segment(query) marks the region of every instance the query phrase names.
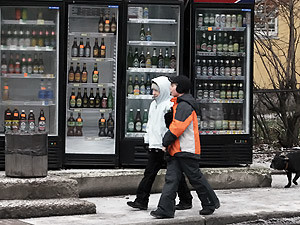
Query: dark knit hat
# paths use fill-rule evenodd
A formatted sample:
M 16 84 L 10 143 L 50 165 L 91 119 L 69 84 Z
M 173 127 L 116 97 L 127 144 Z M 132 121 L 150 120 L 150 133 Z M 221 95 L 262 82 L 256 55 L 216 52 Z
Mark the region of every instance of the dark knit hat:
M 176 91 L 181 94 L 182 93 L 188 93 L 192 86 L 191 82 L 190 82 L 189 78 L 183 75 L 178 75 L 180 76 L 169 77 L 170 82 L 172 83 L 176 83 L 177 85 Z

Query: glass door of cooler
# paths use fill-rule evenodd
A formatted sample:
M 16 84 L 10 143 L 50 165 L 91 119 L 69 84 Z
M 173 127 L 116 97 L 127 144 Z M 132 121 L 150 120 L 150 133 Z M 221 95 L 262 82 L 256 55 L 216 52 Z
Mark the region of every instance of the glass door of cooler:
M 179 66 L 176 59 L 179 58 L 180 22 L 180 5 L 147 5 L 129 4 L 128 10 L 127 29 L 127 61 L 126 84 L 127 90 L 125 114 L 125 137 L 143 137 L 148 117 L 148 109 L 152 100 L 151 85 L 151 79 L 161 75 L 168 76 L 178 76 Z
M 250 115 L 250 87 L 251 77 L 250 72 L 251 42 L 251 9 L 230 9 L 226 8 L 214 9 L 209 9 L 197 8 L 195 11 L 195 32 L 194 40 L 195 52 L 193 72 L 194 77 L 195 97 L 200 104 L 201 116 L 199 119 L 200 134 L 205 135 L 230 134 L 249 134 Z
M 66 121 L 66 153 L 79 154 L 115 154 L 115 120 L 116 118 L 115 105 L 117 86 L 117 44 L 118 37 L 117 24 L 119 13 L 118 6 L 106 5 L 101 6 L 93 5 L 78 5 L 72 4 L 68 6 L 68 28 L 67 75 L 67 87 L 66 100 L 67 106 Z
M 49 135 L 58 136 L 58 91 L 59 51 L 58 47 L 59 19 L 59 7 L 43 6 L 6 6 L 1 8 L 1 51 L 1 70 L 0 83 L 1 87 L 0 98 L 0 134 L 3 136 L 5 132 L 9 130 L 26 132 L 31 131 L 46 131 Z

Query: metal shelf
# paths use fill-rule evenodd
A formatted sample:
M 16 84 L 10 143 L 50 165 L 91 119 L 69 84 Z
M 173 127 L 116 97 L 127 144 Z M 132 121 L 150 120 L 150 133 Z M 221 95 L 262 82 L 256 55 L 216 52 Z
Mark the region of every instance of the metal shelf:
M 236 31 L 241 32 L 246 30 L 246 27 L 218 27 L 202 26 L 204 27 L 200 27 L 196 28 L 196 31 Z
M 7 106 L 11 105 L 16 106 L 55 106 L 55 104 L 51 103 L 50 103 L 47 101 L 17 101 L 11 100 L 8 100 L 0 102 L 0 105 L 4 105 Z
M 143 132 L 126 132 L 125 135 L 125 137 L 137 138 L 141 138 L 144 137 L 145 133 Z
M 112 38 L 117 36 L 113 33 L 101 33 L 91 32 L 87 33 L 79 32 L 71 32 L 70 31 L 69 36 L 86 37 L 96 38 L 101 37 L 105 37 Z
M 88 62 L 115 62 L 115 58 L 101 58 L 85 57 L 71 57 L 71 61 Z
M 133 46 L 150 46 L 163 47 L 167 47 L 176 46 L 176 43 L 175 42 L 161 41 L 130 41 L 129 40 L 128 45 Z
M 244 99 L 197 99 L 195 100 L 199 103 L 235 103 L 240 104 L 244 102 Z
M 128 23 L 139 24 L 158 24 L 163 25 L 161 24 L 173 25 L 177 24 L 176 20 L 174 19 L 141 19 L 129 18 Z
M 203 131 L 199 130 L 199 134 L 202 135 L 215 135 L 230 134 L 246 134 L 245 130 L 218 130 L 220 131 L 216 130 L 208 131 L 209 130 Z
M 172 73 L 176 73 L 177 72 L 173 69 L 163 68 L 141 68 L 129 67 L 127 71 L 129 73 L 168 73 L 168 74 Z
M 113 87 L 116 86 L 112 83 L 68 83 L 68 86 L 71 87 Z
M 110 108 L 71 108 L 69 109 L 68 110 L 68 111 L 75 112 L 90 113 L 104 113 L 111 112 L 114 110 Z
M 245 80 L 245 77 L 243 76 L 202 76 L 194 78 L 197 80 L 222 80 L 226 81 L 229 80 L 227 81 L 236 80 Z
M 205 52 L 197 51 L 196 54 L 196 56 L 213 56 L 230 57 L 244 57 L 246 56 L 245 52 Z
M 24 73 L 26 74 L 21 73 L 23 74 L 2 74 L 2 76 L 0 78 L 18 79 L 54 79 L 56 78 L 54 74 L 30 74 Z
M 136 100 L 140 99 L 147 100 L 152 100 L 153 98 L 153 96 L 151 95 L 140 95 L 128 94 L 127 99 L 138 99 Z
M 21 20 L 2 20 L 2 24 L 13 25 L 43 25 L 50 26 L 50 25 L 54 26 L 56 25 L 54 21 L 42 20 L 25 20 L 19 19 Z
M 45 47 L 38 47 L 40 46 L 30 47 L 15 46 L 13 45 L 9 46 L 5 46 L 1 45 L 1 50 L 5 50 L 18 51 L 42 51 L 53 52 L 57 50 L 55 49 L 54 48 L 49 46 Z

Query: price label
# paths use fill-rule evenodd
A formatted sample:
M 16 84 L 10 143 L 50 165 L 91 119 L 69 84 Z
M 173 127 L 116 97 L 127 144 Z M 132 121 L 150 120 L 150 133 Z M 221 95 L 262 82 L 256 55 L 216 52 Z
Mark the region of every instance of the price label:
M 81 85 L 79 84 L 74 84 L 75 87 L 79 87 Z
M 97 58 L 96 61 L 101 62 L 105 60 L 102 58 Z
M 104 87 L 104 85 L 102 84 L 98 84 L 98 87 Z
M 99 109 L 100 113 L 105 113 L 105 109 L 100 109 L 100 111 Z
M 81 33 L 80 35 L 85 37 L 89 35 L 86 33 Z
M 81 112 L 83 110 L 79 109 L 74 109 L 75 112 Z
M 44 25 L 45 23 L 46 22 L 42 19 L 38 19 L 37 22 L 38 25 Z
M 78 61 L 80 59 L 78 58 L 72 58 L 72 61 Z

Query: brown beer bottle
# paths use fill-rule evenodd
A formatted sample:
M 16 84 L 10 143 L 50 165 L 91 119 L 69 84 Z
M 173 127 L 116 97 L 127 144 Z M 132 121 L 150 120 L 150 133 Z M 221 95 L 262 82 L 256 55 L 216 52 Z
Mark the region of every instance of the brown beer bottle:
M 98 26 L 98 31 L 99 33 L 103 33 L 104 31 L 104 22 L 103 15 L 101 12 L 99 21 Z
M 100 52 L 100 56 L 101 58 L 105 58 L 106 56 L 106 47 L 104 43 L 104 38 L 102 38 L 101 41 Z
M 99 88 L 96 89 L 95 104 L 95 108 L 100 108 L 101 102 L 101 98 L 99 92 Z
M 12 121 L 12 129 L 13 131 L 17 131 L 19 128 L 19 113 L 18 109 L 15 108 L 13 112 Z
M 104 117 L 104 113 L 101 113 L 101 118 L 100 118 L 98 123 L 99 125 L 98 124 L 99 128 L 99 132 L 98 136 L 100 137 L 107 136 L 106 131 L 106 119 Z
M 112 17 L 110 25 L 110 28 L 112 33 L 116 34 L 117 27 L 116 18 L 115 20 L 115 15 L 113 12 Z
M 73 116 L 73 112 L 71 112 L 67 122 L 67 136 L 74 136 L 75 130 L 75 120 Z
M 75 80 L 75 75 L 73 66 L 73 62 L 71 62 L 71 63 L 68 75 L 68 81 L 69 83 L 73 83 Z
M 69 104 L 70 108 L 75 108 L 76 106 L 76 101 L 75 90 L 73 87 L 72 90 L 70 97 Z
M 88 73 L 86 67 L 86 62 L 85 64 L 84 62 L 83 67 L 81 74 L 81 82 L 83 83 L 87 83 L 88 75 Z
M 107 108 L 108 99 L 106 95 L 106 91 L 104 87 L 103 89 L 101 103 L 101 108 Z
M 78 88 L 78 92 L 76 98 L 76 107 L 78 108 L 82 108 L 82 99 L 81 92 L 81 88 Z
M 81 63 L 77 63 L 77 65 L 75 73 L 75 78 L 74 79 L 76 83 L 80 83 L 81 79 L 80 64 Z
M 95 106 L 95 100 L 93 90 L 93 88 L 90 89 L 89 104 L 88 103 L 89 107 L 90 108 L 94 108 Z
M 87 108 L 88 107 L 89 99 L 87 95 L 87 88 L 84 88 L 84 94 L 82 100 L 83 98 L 82 102 L 82 106 L 83 108 Z
M 78 116 L 75 123 L 76 130 L 75 132 L 75 136 L 83 136 L 82 128 L 83 126 L 83 121 L 81 117 L 81 113 L 79 111 Z
M 114 121 L 112 117 L 112 113 L 109 113 L 109 117 L 107 121 L 107 136 L 113 138 L 114 138 Z
M 38 120 L 38 131 L 46 131 L 46 118 L 45 118 L 43 109 L 41 109 L 40 114 L 40 116 Z
M 107 11 L 105 18 L 104 32 L 107 33 L 111 32 L 110 31 L 110 22 L 108 13 Z
M 98 58 L 99 56 L 99 49 L 98 42 L 98 38 L 95 38 L 95 43 L 93 49 L 93 56 L 94 58 Z

